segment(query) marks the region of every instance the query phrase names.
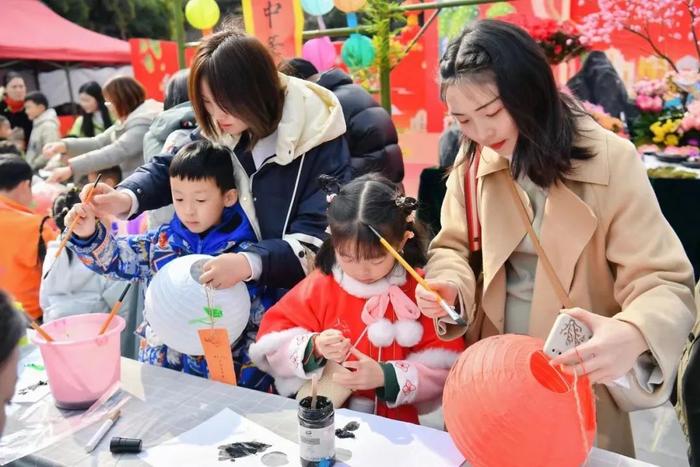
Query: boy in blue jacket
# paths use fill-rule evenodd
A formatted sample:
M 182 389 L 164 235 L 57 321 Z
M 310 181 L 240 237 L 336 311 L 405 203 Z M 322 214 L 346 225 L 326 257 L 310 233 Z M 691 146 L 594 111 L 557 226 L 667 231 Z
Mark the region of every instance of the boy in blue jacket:
M 233 170 L 231 152 L 223 146 L 201 139 L 180 149 L 169 167 L 171 191 L 175 214 L 171 222 L 145 234 L 116 238 L 109 233 L 104 225 L 96 220 L 94 209 L 90 204 L 76 204 L 65 218 L 68 225 L 77 215 L 79 220 L 68 245 L 88 268 L 119 280 L 141 279 L 149 281 L 157 271 L 175 258 L 190 254 L 218 255 L 243 250 L 247 243 L 258 241 L 248 218 L 239 204 Z M 263 313 L 272 303 L 264 288 L 253 282 L 247 283 L 251 301 L 250 321 L 242 336 L 232 347 L 238 386 L 267 391 L 271 388 L 272 378 L 251 365 L 248 356 L 248 347 L 254 340 Z M 184 355 L 168 347 L 160 341 L 145 321 L 136 332 L 142 339 L 138 360 L 208 378 L 208 369 L 204 357 Z

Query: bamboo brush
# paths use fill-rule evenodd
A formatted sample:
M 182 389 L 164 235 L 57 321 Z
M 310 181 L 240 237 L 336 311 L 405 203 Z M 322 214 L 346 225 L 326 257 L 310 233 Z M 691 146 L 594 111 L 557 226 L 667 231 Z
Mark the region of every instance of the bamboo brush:
M 46 279 L 52 270 L 57 258 L 58 258 L 65 247 L 72 234 L 74 229 L 79 221 L 79 217 L 77 215 L 76 218 L 73 220 L 68 228 L 64 233 L 63 237 L 59 246 L 55 254 L 54 261 L 44 275 L 42 279 Z M 90 189 L 87 195 L 84 203 L 86 204 L 90 203 L 95 189 L 100 180 L 102 175 L 99 173 L 94 183 Z
M 404 268 L 415 280 L 427 290 L 433 293 L 437 299 L 439 304 L 444 311 L 459 325 L 466 326 L 466 322 L 461 317 L 438 293 L 431 288 L 428 284 L 405 260 L 379 233 L 379 232 L 370 225 L 366 224 L 369 228 L 378 238 L 380 242 L 384 247 Z
M 121 307 L 124 299 L 131 285 L 131 282 L 129 282 L 124 289 L 118 300 L 114 305 L 108 317 L 101 328 L 99 334 L 100 335 L 104 334 L 112 320 Z

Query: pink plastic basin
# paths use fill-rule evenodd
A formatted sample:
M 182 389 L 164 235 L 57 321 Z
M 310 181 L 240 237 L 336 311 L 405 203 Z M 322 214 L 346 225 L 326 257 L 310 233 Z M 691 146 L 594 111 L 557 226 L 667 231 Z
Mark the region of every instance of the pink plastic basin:
M 55 341 L 47 342 L 37 333 L 33 338 L 33 343 L 39 347 L 47 373 L 49 386 L 58 408 L 67 409 L 83 409 L 89 407 L 115 383 L 120 380 L 120 333 L 125 327 L 125 320 L 117 315 L 113 318 L 109 327 L 102 336 L 98 336 L 99 331 L 109 314 L 98 313 L 69 316 L 47 323 L 41 326 Z

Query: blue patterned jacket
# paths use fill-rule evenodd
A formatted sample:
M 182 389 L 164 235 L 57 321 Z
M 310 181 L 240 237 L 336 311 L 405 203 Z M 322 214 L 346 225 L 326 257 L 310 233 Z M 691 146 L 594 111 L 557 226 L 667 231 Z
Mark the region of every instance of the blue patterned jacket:
M 226 253 L 239 251 L 246 242 L 255 242 L 256 238 L 250 223 L 240 206 L 236 205 L 224 209 L 221 222 L 202 235 L 189 231 L 175 215 L 170 223 L 143 234 L 116 238 L 108 232 L 104 225 L 99 222 L 93 236 L 85 240 L 73 235 L 68 245 L 87 267 L 101 274 L 120 280 L 131 280 L 138 279 L 149 281 L 157 271 L 177 257 L 193 254 L 205 254 L 215 256 Z
M 257 241 L 251 225 L 240 204 L 224 209 L 221 222 L 203 235 L 190 232 L 175 215 L 170 223 L 145 234 L 114 238 L 100 222 L 93 236 L 87 239 L 72 236 L 68 245 L 86 266 L 92 270 L 115 279 L 126 280 L 140 279 L 149 282 L 157 271 L 175 258 L 190 254 L 206 254 L 215 256 L 244 250 L 247 244 Z M 274 303 L 276 296 L 265 287 L 249 281 L 247 285 L 251 300 L 251 309 L 249 322 L 242 336 L 232 347 L 235 369 L 239 386 L 266 391 L 270 390 L 273 379 L 252 365 L 248 356 L 248 347 L 254 340 L 264 312 Z M 143 339 L 138 360 L 204 377 L 209 375 L 204 358 L 180 354 L 161 343 L 155 345 L 149 338 L 150 332 L 146 322 L 136 331 Z

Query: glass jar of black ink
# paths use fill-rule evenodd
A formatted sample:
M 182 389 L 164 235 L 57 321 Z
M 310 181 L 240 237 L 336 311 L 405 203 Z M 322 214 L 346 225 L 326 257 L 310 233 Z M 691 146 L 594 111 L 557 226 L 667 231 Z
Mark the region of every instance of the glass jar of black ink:
M 311 396 L 300 400 L 298 409 L 299 431 L 299 440 L 301 463 L 301 467 L 329 467 L 335 464 L 335 442 L 334 409 L 332 402 L 326 397 L 318 396 L 315 407 L 311 407 Z

